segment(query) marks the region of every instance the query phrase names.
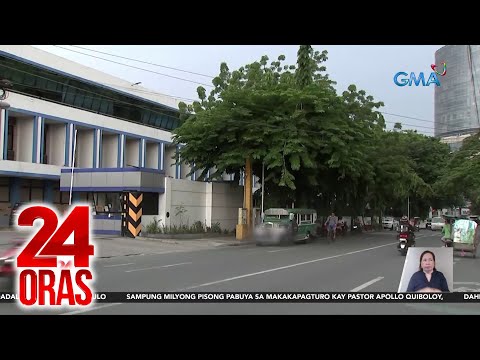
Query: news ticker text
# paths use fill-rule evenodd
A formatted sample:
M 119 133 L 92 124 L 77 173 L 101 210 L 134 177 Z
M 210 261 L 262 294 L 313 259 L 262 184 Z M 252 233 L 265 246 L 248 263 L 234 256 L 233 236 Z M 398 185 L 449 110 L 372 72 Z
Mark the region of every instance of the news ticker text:
M 240 292 L 153 292 L 97 292 L 93 294 L 93 302 L 100 303 L 413 303 L 417 302 L 440 303 L 480 303 L 480 292 L 425 293 L 365 292 Z M 0 303 L 10 303 L 18 301 L 18 293 L 0 292 Z

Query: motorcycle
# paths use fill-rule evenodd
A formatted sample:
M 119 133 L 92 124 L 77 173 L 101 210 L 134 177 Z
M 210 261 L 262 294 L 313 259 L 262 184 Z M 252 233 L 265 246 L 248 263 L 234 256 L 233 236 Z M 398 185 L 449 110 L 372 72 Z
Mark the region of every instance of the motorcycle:
M 442 240 L 444 244 L 444 247 L 453 247 L 453 240 L 449 239 L 445 239 L 447 240 Z
M 420 221 L 421 221 L 419 217 L 415 217 L 414 220 L 414 224 L 413 224 L 415 231 L 419 232 L 420 230 Z
M 352 224 L 351 231 L 353 233 L 357 232 L 359 233 L 363 232 L 362 231 L 361 223 L 357 220 Z
M 441 241 L 443 242 L 443 247 L 453 247 L 453 240 L 451 239 L 445 239 L 443 237 Z
M 398 243 L 397 248 L 401 255 L 405 256 L 407 253 L 409 247 L 414 247 L 415 245 L 415 234 L 408 229 L 410 228 L 406 225 L 400 225 L 399 229 L 399 233 L 397 236 Z

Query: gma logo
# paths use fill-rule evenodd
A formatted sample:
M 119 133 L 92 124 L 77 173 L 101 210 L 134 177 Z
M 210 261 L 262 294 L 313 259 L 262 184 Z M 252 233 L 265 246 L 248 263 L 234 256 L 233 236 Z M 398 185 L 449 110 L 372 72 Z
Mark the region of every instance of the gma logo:
M 405 72 L 399 72 L 395 74 L 393 81 L 396 85 L 401 87 L 406 86 L 412 86 L 413 83 L 415 86 L 419 86 L 420 84 L 423 86 L 429 86 L 434 83 L 437 87 L 441 85 L 436 73 L 435 72 L 431 72 L 426 82 L 425 80 L 425 76 L 423 72 L 419 72 L 418 78 L 414 72 L 411 72 L 409 76 L 409 74 Z

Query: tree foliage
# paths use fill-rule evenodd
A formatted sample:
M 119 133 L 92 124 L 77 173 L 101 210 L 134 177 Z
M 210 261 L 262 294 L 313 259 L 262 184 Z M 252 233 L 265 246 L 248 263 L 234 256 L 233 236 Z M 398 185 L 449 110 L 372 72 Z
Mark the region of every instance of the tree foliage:
M 441 160 L 444 164 L 441 175 L 436 183 L 434 188 L 437 193 L 441 195 L 445 202 L 449 202 L 450 205 L 464 206 L 467 199 L 472 203 L 471 210 L 476 214 L 480 213 L 480 179 L 478 175 L 480 172 L 480 132 L 465 139 L 460 150 L 454 153 L 449 160 L 447 157 Z
M 416 198 L 420 208 L 424 209 L 433 201 L 440 201 L 432 186 L 443 173 L 442 165 L 449 156 L 448 147 L 436 139 L 402 129 L 401 124 L 396 124 L 394 131 L 387 131 L 384 118 L 379 109 L 385 105 L 352 84 L 339 95 L 326 72 L 327 51 L 316 51 L 309 45 L 300 45 L 295 65 L 286 64 L 283 54 L 272 62 L 264 55 L 260 60 L 231 71 L 225 62 L 221 64 L 219 75 L 212 80 L 213 89 L 209 94 L 202 86 L 197 89 L 199 100 L 190 104 L 180 103 L 181 126 L 174 131 L 173 142 L 181 145 L 181 160 L 192 165 L 193 171 L 202 170 L 199 180 L 205 179 L 210 168 L 210 179 L 219 178 L 223 173 L 234 174 L 237 182 L 244 170 L 246 158 L 251 158 L 254 176 L 261 177 L 263 164 L 265 164 L 265 195 L 272 206 L 290 206 L 291 202 L 328 211 L 335 208 L 341 208 L 351 213 L 362 214 L 366 208 L 381 211 L 392 208 L 409 196 Z

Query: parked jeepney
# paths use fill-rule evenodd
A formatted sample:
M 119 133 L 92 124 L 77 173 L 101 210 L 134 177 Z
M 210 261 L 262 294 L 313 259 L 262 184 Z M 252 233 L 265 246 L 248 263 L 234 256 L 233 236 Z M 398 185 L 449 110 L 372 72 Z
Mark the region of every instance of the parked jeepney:
M 265 211 L 262 224 L 255 229 L 255 239 L 257 245 L 277 245 L 302 242 L 305 243 L 312 240 L 317 233 L 316 229 L 318 225 L 316 222 L 317 218 L 317 214 L 314 209 L 298 208 L 289 209 L 281 208 L 270 208 Z

